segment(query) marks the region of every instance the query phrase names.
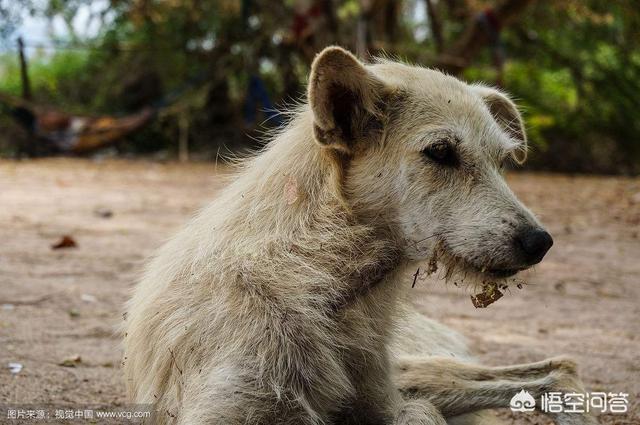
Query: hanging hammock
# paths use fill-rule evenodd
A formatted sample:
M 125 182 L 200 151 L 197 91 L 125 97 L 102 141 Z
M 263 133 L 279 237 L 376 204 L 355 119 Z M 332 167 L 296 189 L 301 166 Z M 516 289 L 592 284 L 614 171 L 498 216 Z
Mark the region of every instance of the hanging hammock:
M 46 108 L 20 98 L 0 92 L 0 102 L 9 108 L 14 119 L 34 137 L 43 141 L 56 151 L 71 153 L 82 153 L 112 144 L 143 127 L 152 120 L 156 113 L 156 108 L 146 107 L 134 113 L 120 117 L 104 115 L 95 117 L 74 115 L 50 108 Z

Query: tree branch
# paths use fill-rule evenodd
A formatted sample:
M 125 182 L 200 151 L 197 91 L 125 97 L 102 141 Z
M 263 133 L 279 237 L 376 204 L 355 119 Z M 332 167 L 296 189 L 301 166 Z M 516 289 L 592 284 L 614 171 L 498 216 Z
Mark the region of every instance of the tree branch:
M 439 14 L 434 5 L 433 0 L 425 0 L 426 5 L 429 19 L 430 27 L 431 32 L 434 39 L 437 54 L 442 54 L 444 47 L 444 41 L 442 31 L 442 26 Z
M 482 48 L 489 44 L 490 38 L 485 26 L 479 18 L 479 14 L 475 14 L 465 30 L 449 50 L 443 53 L 436 61 L 435 66 L 445 71 L 455 74 L 459 73 L 470 64 Z M 492 14 L 500 28 L 504 28 L 518 19 L 524 12 L 528 6 L 537 0 L 505 0 L 492 9 Z M 452 62 L 451 58 L 458 58 Z

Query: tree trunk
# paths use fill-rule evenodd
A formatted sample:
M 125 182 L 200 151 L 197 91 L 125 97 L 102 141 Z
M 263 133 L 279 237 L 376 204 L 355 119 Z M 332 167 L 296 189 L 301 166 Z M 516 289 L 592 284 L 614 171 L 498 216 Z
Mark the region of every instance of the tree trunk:
M 479 18 L 479 14 L 475 14 L 471 19 L 466 29 L 461 35 L 451 48 L 446 51 L 436 60 L 435 66 L 453 74 L 458 74 L 465 69 L 482 49 L 488 45 L 490 38 L 485 27 Z M 497 21 L 500 28 L 504 28 L 518 19 L 524 12 L 529 5 L 537 0 L 506 0 L 491 10 L 493 15 Z
M 437 53 L 440 54 L 444 51 L 444 42 L 442 30 L 442 25 L 441 20 L 433 0 L 425 0 L 426 5 L 429 19 L 430 29 L 431 33 L 433 37 Z

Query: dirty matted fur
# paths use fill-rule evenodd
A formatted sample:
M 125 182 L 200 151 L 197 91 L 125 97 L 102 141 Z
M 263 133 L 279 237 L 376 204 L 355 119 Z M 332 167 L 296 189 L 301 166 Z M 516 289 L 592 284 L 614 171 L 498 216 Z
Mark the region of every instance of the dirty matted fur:
M 523 387 L 537 397 L 545 391 L 581 390 L 573 363 L 565 358 L 503 368 L 482 367 L 473 363 L 461 338 L 449 329 L 413 313 L 404 313 L 403 291 L 412 285 L 402 277 L 406 268 L 436 255 L 449 276 L 464 276 L 477 281 L 508 277 L 536 262 L 513 246 L 522 229 L 541 228 L 536 219 L 513 195 L 502 178 L 501 167 L 511 158 L 521 158 L 526 142 L 520 114 L 503 93 L 485 86 L 471 86 L 436 71 L 390 62 L 365 65 L 341 48 L 326 48 L 313 62 L 307 101 L 263 152 L 247 162 L 218 198 L 155 255 L 127 308 L 124 370 L 130 397 L 137 403 L 155 403 L 158 424 L 491 424 L 494 419 L 481 409 L 508 407 L 509 399 Z M 597 423 L 587 415 L 560 414 L 553 417 L 560 425 Z

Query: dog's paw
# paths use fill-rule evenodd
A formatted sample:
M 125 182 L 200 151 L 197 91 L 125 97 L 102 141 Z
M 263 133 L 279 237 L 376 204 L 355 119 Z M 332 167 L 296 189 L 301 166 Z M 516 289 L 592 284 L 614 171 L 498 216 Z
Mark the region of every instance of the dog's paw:
M 437 408 L 429 401 L 421 399 L 417 399 L 415 400 L 405 401 L 397 411 L 393 424 L 396 425 L 447 425 L 446 421 Z
M 578 372 L 578 367 L 576 362 L 572 359 L 566 356 L 559 356 L 548 359 L 549 365 L 550 370 L 557 370 L 573 375 L 577 376 Z

